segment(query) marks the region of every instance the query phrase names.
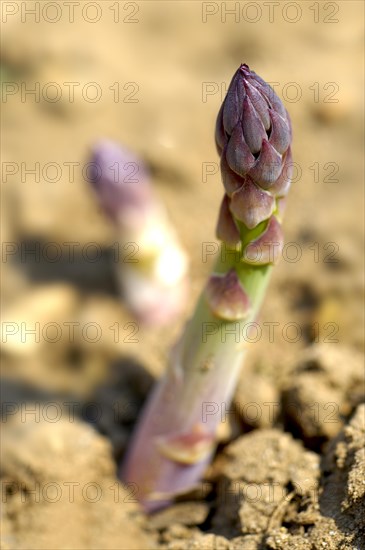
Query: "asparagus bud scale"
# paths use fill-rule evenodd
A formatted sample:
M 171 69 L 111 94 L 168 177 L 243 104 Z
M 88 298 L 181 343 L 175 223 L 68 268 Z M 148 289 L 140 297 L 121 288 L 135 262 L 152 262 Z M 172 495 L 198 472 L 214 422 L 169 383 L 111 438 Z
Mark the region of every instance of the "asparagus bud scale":
M 174 496 L 194 488 L 201 478 L 214 453 L 217 443 L 217 429 L 221 418 L 220 414 L 206 414 L 210 403 L 229 407 L 246 351 L 245 340 L 228 337 L 230 333 L 242 335 L 244 326 L 255 320 L 262 302 L 273 266 L 279 259 L 283 245 L 281 218 L 285 197 L 289 189 L 292 169 L 291 145 L 292 137 L 290 118 L 282 103 L 270 86 L 243 63 L 234 75 L 217 118 L 215 140 L 221 163 L 221 174 L 225 192 L 218 216 L 217 236 L 221 241 L 221 254 L 201 295 L 193 315 L 170 355 L 167 371 L 152 393 L 143 411 L 121 474 L 122 480 L 136 484 L 140 501 L 147 511 L 154 511 L 169 504 Z

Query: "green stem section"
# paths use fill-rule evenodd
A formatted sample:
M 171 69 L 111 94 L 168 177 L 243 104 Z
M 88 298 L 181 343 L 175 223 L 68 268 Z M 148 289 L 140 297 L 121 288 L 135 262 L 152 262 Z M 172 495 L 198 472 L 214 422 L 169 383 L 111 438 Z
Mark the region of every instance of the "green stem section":
M 124 480 L 137 485 L 139 498 L 146 510 L 152 511 L 167 505 L 174 495 L 191 490 L 199 482 L 214 452 L 217 442 L 217 429 L 220 423 L 226 421 L 226 413 L 229 409 L 246 350 L 245 325 L 255 320 L 269 282 L 272 266 L 253 266 L 241 261 L 242 249 L 236 250 L 228 248 L 223 244 L 213 272 L 224 274 L 234 268 L 245 291 L 248 295 L 252 306 L 248 317 L 238 321 L 229 321 L 219 318 L 213 314 L 203 291 L 193 316 L 188 323 L 182 336 L 172 352 L 166 373 L 153 392 L 143 413 L 122 474 Z M 243 242 L 249 236 L 242 230 Z

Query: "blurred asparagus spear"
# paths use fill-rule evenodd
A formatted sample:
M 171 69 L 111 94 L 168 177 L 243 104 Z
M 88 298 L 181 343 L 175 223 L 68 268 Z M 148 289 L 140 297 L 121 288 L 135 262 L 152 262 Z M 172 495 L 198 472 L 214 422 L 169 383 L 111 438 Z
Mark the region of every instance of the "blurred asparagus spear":
M 291 128 L 289 116 L 280 100 L 266 83 L 245 64 L 239 67 L 231 82 L 216 123 L 216 142 L 221 161 L 221 171 L 225 192 L 218 219 L 217 236 L 222 242 L 221 255 L 180 340 L 172 351 L 167 372 L 153 392 L 143 412 L 122 471 L 122 479 L 137 484 L 139 499 L 147 511 L 152 511 L 167 505 L 175 495 L 192 489 L 199 481 L 211 459 L 217 443 L 217 428 L 221 420 L 220 407 L 229 408 L 245 352 L 242 328 L 256 317 L 264 296 L 272 268 L 281 255 L 283 237 L 280 222 L 284 198 L 289 189 L 292 165 L 291 160 Z
M 187 257 L 180 244 L 163 207 L 157 200 L 153 193 L 149 176 L 143 162 L 131 152 L 122 148 L 115 142 L 104 140 L 94 145 L 91 157 L 91 181 L 102 208 L 115 227 L 120 244 L 120 250 L 125 252 L 119 260 L 117 273 L 127 305 L 140 322 L 152 325 L 165 324 L 178 315 L 183 307 L 187 290 Z

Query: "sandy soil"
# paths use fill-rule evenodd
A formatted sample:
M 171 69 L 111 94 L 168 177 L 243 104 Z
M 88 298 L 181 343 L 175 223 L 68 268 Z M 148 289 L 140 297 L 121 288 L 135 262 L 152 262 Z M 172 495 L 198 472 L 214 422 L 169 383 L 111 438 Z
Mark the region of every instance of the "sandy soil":
M 24 11 L 35 2 L 8 2 L 2 40 L 2 78 L 6 85 L 2 109 L 2 236 L 2 322 L 16 324 L 19 332 L 3 341 L 2 382 L 2 549 L 75 549 L 178 550 L 365 549 L 364 501 L 363 314 L 364 291 L 362 254 L 363 200 L 363 6 L 361 2 L 280 2 L 273 15 L 264 2 L 240 2 L 236 16 L 223 14 L 232 2 L 103 2 L 89 8 L 75 6 L 74 21 L 69 22 L 69 8 L 61 1 L 57 14 L 41 2 L 40 23 Z M 202 243 L 214 241 L 214 230 L 222 192 L 213 137 L 215 118 L 229 80 L 240 62 L 245 62 L 277 89 L 292 117 L 295 136 L 293 154 L 299 170 L 289 198 L 284 227 L 287 242 L 292 244 L 275 271 L 259 321 L 262 334 L 251 346 L 235 397 L 235 411 L 222 428 L 222 443 L 200 489 L 179 499 L 175 505 L 147 519 L 136 504 L 134 487 L 123 487 L 117 480 L 116 469 L 125 452 L 133 426 L 152 383 L 163 372 L 167 353 L 192 309 L 215 257 L 202 262 Z M 142 155 L 150 167 L 157 193 L 163 199 L 191 262 L 191 290 L 184 314 L 167 328 L 137 328 L 137 342 L 129 342 L 127 323 L 134 322 L 120 299 L 108 247 L 117 240 L 112 228 L 98 208 L 83 171 L 91 144 L 101 137 L 114 138 Z M 54 322 L 63 329 L 57 342 L 21 335 L 21 322 L 27 328 Z M 102 337 L 96 342 L 81 331 L 88 324 L 98 324 Z M 101 250 L 100 258 L 91 264 L 86 253 L 91 242 Z M 75 83 L 73 102 L 69 94 L 69 82 Z M 75 243 L 75 257 L 70 259 L 70 243 Z M 69 323 L 75 323 L 74 338 L 70 338 Z M 205 176 L 206 162 L 215 174 Z M 110 326 L 119 327 L 118 339 Z M 62 251 L 54 262 L 53 250 Z M 77 163 L 71 178 L 70 163 Z M 96 89 L 102 97 L 92 100 Z M 300 327 L 298 339 L 292 328 Z M 24 93 L 34 87 L 35 95 Z

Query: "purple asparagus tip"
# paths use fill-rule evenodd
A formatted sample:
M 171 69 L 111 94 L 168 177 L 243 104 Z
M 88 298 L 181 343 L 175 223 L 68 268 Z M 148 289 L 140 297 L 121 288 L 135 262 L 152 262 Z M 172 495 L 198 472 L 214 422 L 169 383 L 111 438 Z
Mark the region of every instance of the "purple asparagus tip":
M 252 229 L 272 216 L 277 206 L 276 198 L 285 196 L 289 190 L 292 167 L 292 161 L 290 145 L 292 140 L 291 123 L 287 112 L 281 101 L 269 85 L 245 64 L 242 64 L 234 75 L 217 118 L 215 139 L 218 151 L 221 156 L 222 178 L 228 198 L 225 204 L 219 227 L 219 235 L 229 244 L 235 241 L 233 220 L 243 223 L 248 229 Z M 229 211 L 233 219 L 229 221 Z
M 142 160 L 125 148 L 110 140 L 101 140 L 93 146 L 90 161 L 90 182 L 98 196 L 102 208 L 113 223 L 128 229 L 141 226 L 149 210 L 152 199 L 151 185 L 148 172 Z

